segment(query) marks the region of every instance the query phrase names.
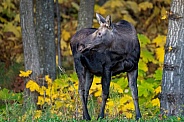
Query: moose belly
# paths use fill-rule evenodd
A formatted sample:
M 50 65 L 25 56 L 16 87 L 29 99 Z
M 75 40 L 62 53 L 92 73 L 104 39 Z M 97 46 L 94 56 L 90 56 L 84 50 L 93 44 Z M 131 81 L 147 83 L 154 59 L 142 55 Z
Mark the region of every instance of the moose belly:
M 105 61 L 105 58 L 103 54 L 99 53 L 96 52 L 96 53 L 91 52 L 93 53 L 88 53 L 84 55 L 81 57 L 81 61 L 84 67 L 85 67 L 93 74 L 99 76 L 101 76 L 103 72 L 103 65 Z
M 137 66 L 130 60 L 126 61 L 128 60 L 122 60 L 124 61 L 120 61 L 116 63 L 116 64 L 112 66 L 111 71 L 112 71 L 112 75 L 114 75 L 118 74 L 122 72 L 128 72 L 132 70 Z

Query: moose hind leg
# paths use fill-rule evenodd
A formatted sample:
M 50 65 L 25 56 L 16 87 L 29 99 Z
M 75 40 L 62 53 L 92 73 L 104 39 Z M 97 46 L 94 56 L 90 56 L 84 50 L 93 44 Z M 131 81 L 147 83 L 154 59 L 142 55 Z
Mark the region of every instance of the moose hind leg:
M 89 115 L 89 113 L 87 107 L 89 92 L 90 88 L 92 84 L 94 75 L 92 74 L 87 70 L 86 72 L 86 76 L 85 89 L 84 97 L 85 99 L 85 111 L 87 112 L 83 113 L 83 117 L 87 120 L 90 120 L 91 119 Z
M 138 69 L 134 70 L 130 72 L 127 73 L 128 77 L 129 86 L 131 90 L 132 95 L 134 102 L 135 109 L 136 115 L 136 119 L 137 121 L 140 117 L 141 119 L 141 115 L 139 107 L 138 97 L 138 93 L 137 82 L 138 70 L 136 70 Z

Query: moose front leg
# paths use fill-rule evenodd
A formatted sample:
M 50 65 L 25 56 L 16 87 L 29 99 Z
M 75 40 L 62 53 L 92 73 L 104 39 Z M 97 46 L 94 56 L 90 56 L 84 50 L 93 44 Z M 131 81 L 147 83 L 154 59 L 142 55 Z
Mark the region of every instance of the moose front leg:
M 84 78 L 81 78 L 85 81 L 84 82 L 79 82 L 79 93 L 81 98 L 83 110 L 83 119 L 87 120 L 91 120 L 91 118 L 89 114 L 87 106 L 89 91 L 90 88 L 93 80 L 93 76 L 94 75 L 90 74 L 87 70 L 84 76 L 81 76 Z M 79 77 L 81 77 L 80 75 Z M 85 80 L 84 79 L 85 76 Z
M 76 72 L 78 77 L 79 81 L 78 89 L 80 97 L 82 103 L 83 115 L 83 119 L 88 120 L 90 120 L 91 119 L 88 112 L 87 105 L 87 99 L 89 91 L 90 85 L 91 87 L 92 79 L 94 77 L 92 77 L 81 63 L 79 59 L 76 59 L 74 60 Z
M 109 90 L 111 78 L 111 72 L 109 68 L 104 68 L 104 70 L 101 82 L 102 84 L 102 102 L 99 117 L 98 115 L 98 119 L 104 118 L 104 113 L 106 102 L 108 98 L 109 94 Z
M 138 97 L 138 93 L 137 82 L 138 70 L 136 70 L 138 69 L 134 70 L 130 72 L 127 73 L 128 77 L 129 86 L 131 90 L 132 95 L 134 102 L 135 109 L 136 113 L 136 119 L 137 121 L 140 117 L 141 119 L 141 115 L 139 107 Z

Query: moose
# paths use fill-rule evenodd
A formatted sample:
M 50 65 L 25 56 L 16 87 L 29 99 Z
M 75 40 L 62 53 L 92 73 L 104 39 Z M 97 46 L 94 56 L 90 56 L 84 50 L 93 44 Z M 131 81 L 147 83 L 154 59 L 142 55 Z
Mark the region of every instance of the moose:
M 136 115 L 136 120 L 142 117 L 141 116 L 138 99 L 137 79 L 138 73 L 138 64 L 140 56 L 140 46 L 136 31 L 133 25 L 126 21 L 122 20 L 116 23 L 112 23 L 110 14 L 105 18 L 96 12 L 96 16 L 98 23 L 99 21 L 100 27 L 98 28 L 85 28 L 78 31 L 71 39 L 70 45 L 74 59 L 74 64 L 79 81 L 79 92 L 82 103 L 83 115 L 83 119 L 90 120 L 91 118 L 88 112 L 88 108 L 87 107 L 89 91 L 92 84 L 94 75 L 101 76 L 102 94 L 102 101 L 100 110 L 100 114 L 99 114 L 97 119 L 104 118 L 104 112 L 106 104 L 109 94 L 109 89 L 110 85 L 111 77 L 118 74 L 122 72 L 126 72 L 127 74 L 129 84 L 134 102 L 135 109 Z

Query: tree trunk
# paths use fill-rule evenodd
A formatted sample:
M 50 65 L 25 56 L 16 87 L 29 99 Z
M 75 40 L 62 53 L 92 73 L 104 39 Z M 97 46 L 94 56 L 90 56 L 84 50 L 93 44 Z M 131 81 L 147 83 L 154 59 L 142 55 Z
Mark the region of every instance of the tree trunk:
M 55 44 L 54 25 L 54 0 L 36 0 L 36 31 L 38 43 L 40 60 L 39 60 L 41 68 L 41 72 L 43 76 L 48 75 L 53 79 L 57 78 L 56 77 L 56 53 Z
M 33 0 L 20 0 L 20 15 L 21 25 L 22 37 L 23 45 L 24 57 L 25 71 L 30 70 L 32 70 L 31 79 L 37 81 L 37 79 L 40 74 L 40 68 L 39 59 L 37 43 L 35 35 L 34 21 L 34 17 Z M 36 104 L 37 100 L 37 96 L 36 93 L 28 91 L 30 90 L 26 88 L 25 87 L 24 94 L 24 106 L 26 107 L 28 103 L 26 105 L 27 98 L 30 97 L 31 99 L 32 100 L 28 102 L 32 102 Z M 25 81 L 25 85 L 27 83 L 28 79 L 26 79 Z
M 99 0 L 98 3 L 101 7 L 103 5 L 108 1 L 106 0 Z
M 83 28 L 91 28 L 93 23 L 94 7 L 94 5 L 95 1 L 93 0 L 80 0 L 80 9 L 78 15 L 78 25 L 77 30 L 79 30 Z
M 163 72 L 162 87 L 161 97 L 160 101 L 161 105 L 161 110 L 162 114 L 164 114 L 168 116 L 175 115 L 184 115 L 184 65 L 184 37 L 184 0 L 173 0 L 171 4 L 171 11 L 168 18 L 169 18 L 169 23 L 167 39 L 165 47 L 165 55 Z

